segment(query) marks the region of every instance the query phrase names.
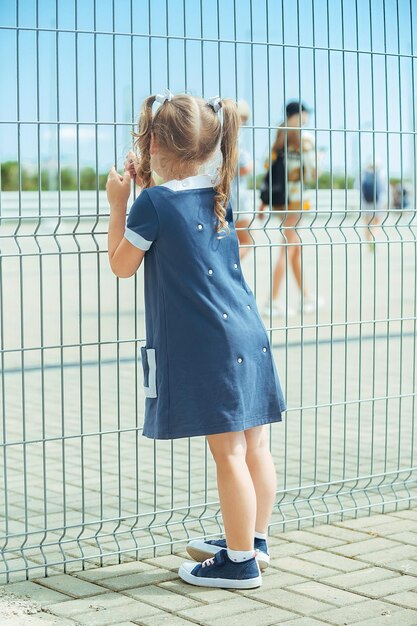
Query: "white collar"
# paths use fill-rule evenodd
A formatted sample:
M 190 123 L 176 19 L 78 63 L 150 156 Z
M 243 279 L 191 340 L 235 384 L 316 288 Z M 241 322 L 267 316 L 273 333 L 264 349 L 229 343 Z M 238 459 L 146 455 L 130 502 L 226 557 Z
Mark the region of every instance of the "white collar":
M 198 175 L 194 176 L 191 176 L 181 180 L 175 179 L 164 183 L 159 186 L 166 187 L 175 192 L 189 190 L 191 189 L 212 188 L 215 184 L 211 176 L 207 175 Z

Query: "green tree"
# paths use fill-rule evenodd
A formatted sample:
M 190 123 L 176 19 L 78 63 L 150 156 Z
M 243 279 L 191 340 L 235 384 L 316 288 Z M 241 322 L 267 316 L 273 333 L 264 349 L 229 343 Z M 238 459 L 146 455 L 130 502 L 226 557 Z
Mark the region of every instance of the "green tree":
M 37 172 L 30 174 L 24 167 L 22 170 L 22 191 L 37 191 L 39 185 L 38 176 Z
M 105 190 L 106 188 L 106 186 L 108 175 L 107 173 L 101 173 L 103 174 L 99 174 L 99 189 L 101 190 Z
M 94 168 L 90 167 L 85 167 L 80 170 L 80 190 L 96 190 L 96 172 Z
M 1 164 L 1 191 L 19 191 L 19 165 L 17 161 L 8 161 Z M 20 174 L 22 191 L 37 191 L 39 188 L 39 172 L 29 170 L 22 165 Z M 73 191 L 77 190 L 77 173 L 74 168 L 67 166 L 60 169 L 61 191 Z M 93 167 L 85 166 L 80 171 L 79 178 L 81 190 L 95 190 L 97 185 L 97 176 L 96 171 Z M 51 170 L 43 169 L 40 174 L 42 191 L 57 189 L 57 178 L 55 170 L 52 174 Z M 105 190 L 107 179 L 107 173 L 102 173 L 98 175 L 98 185 L 100 190 Z
M 318 189 L 352 189 L 354 185 L 354 178 L 347 176 L 346 179 L 344 175 L 336 174 L 334 173 L 332 177 L 330 172 L 327 171 L 320 174 L 318 180 Z M 313 189 L 315 186 L 313 184 Z
M 42 191 L 56 190 L 58 188 L 57 181 L 57 172 L 53 171 L 53 172 L 49 169 L 43 169 L 41 172 L 41 187 Z
M 77 180 L 76 173 L 74 169 L 70 167 L 63 167 L 60 172 L 61 176 L 61 191 L 73 191 L 77 189 Z
M 17 161 L 8 161 L 1 164 L 1 191 L 17 191 L 19 187 L 19 169 Z

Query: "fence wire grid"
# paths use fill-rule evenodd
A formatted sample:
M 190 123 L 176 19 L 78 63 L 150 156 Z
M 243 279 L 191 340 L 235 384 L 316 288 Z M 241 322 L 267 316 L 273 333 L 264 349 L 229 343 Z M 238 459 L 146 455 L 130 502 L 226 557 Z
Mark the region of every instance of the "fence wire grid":
M 244 99 L 250 108 L 249 122 L 241 128 L 240 141 L 253 163 L 253 173 L 240 178 L 235 209 L 246 255 L 241 268 L 255 294 L 267 328 L 289 408 L 282 423 L 270 428 L 270 446 L 277 466 L 278 488 L 270 532 L 301 527 L 414 505 L 417 495 L 416 433 L 414 423 L 416 400 L 416 315 L 417 301 L 415 49 L 416 13 L 413 0 L 160 0 L 156 1 L 110 0 L 12 0 L 0 6 L 0 48 L 3 58 L 0 111 L 0 255 L 1 540 L 1 578 L 8 581 L 135 559 L 174 550 L 190 537 L 220 535 L 222 530 L 214 467 L 203 438 L 153 442 L 142 436 L 144 402 L 140 348 L 145 341 L 142 271 L 129 281 L 114 278 L 107 261 L 106 238 L 109 212 L 104 189 L 106 171 L 114 163 L 121 168 L 142 99 L 168 86 L 172 91 Z M 267 208 L 259 215 L 259 186 L 281 122 L 288 135 L 284 111 L 289 100 L 306 103 L 311 110 L 305 125 L 294 127 L 313 147 L 315 176 L 301 188 L 301 203 L 308 210 L 292 211 L 287 202 L 281 213 Z M 361 182 L 368 168 L 382 175 L 370 206 L 365 206 Z M 287 266 L 275 305 L 271 299 L 274 275 L 281 253 Z M 297 254 L 301 265 L 301 292 L 290 270 Z

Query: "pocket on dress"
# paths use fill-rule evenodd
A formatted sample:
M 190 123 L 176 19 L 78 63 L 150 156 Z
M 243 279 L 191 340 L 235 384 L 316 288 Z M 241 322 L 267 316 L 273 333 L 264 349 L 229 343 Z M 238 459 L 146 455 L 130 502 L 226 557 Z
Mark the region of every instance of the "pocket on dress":
M 142 346 L 141 348 L 141 352 L 143 371 L 143 384 L 145 393 L 145 397 L 153 398 L 157 398 L 156 379 L 156 358 L 155 349 Z

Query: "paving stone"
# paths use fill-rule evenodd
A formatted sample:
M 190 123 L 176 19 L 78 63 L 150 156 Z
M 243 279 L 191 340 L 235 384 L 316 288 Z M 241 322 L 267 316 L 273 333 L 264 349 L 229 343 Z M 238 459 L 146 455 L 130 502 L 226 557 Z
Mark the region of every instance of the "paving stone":
M 413 589 L 417 589 L 417 577 L 405 575 L 396 575 L 398 576 L 381 581 L 371 583 L 352 588 L 353 591 L 357 591 L 375 598 L 386 597 L 384 598 L 389 599 L 389 595 L 402 591 L 405 591 Z
M 350 592 L 335 588 L 317 581 L 307 581 L 309 582 L 300 583 L 289 587 L 288 590 L 296 593 L 300 593 L 315 598 L 319 598 L 325 602 L 339 606 L 352 604 L 363 601 L 363 596 Z
M 314 550 L 312 551 L 303 553 L 299 555 L 300 559 L 319 563 L 320 564 L 336 570 L 340 570 L 346 572 L 359 570 L 367 567 L 367 565 L 361 561 L 358 561 L 352 558 L 346 557 L 322 550 Z
M 157 585 L 150 585 L 145 587 L 141 587 L 137 589 L 129 589 L 126 593 L 129 597 L 148 603 L 159 608 L 177 612 L 184 609 L 199 606 L 201 606 L 202 603 L 188 597 L 186 595 L 175 593 Z
M 283 572 L 279 572 L 268 567 L 267 573 L 262 576 L 262 590 L 285 588 L 291 585 L 295 585 L 297 583 L 304 583 L 309 581 L 306 578 L 292 573 Z M 234 594 L 239 594 L 247 596 L 251 596 L 256 595 L 259 591 L 259 589 L 247 589 L 245 590 L 235 590 Z
M 338 586 L 338 587 L 351 589 L 354 588 L 360 588 L 359 586 L 390 578 L 397 577 L 397 574 L 393 571 L 378 567 L 369 567 L 358 571 L 356 571 L 338 575 L 327 577 L 321 580 L 322 583 Z
M 409 510 L 398 511 L 392 514 L 393 517 L 411 519 L 413 519 L 417 521 L 417 509 L 407 509 Z
M 63 593 L 73 597 L 79 598 L 83 597 L 96 595 L 101 593 L 105 593 L 107 590 L 99 586 L 70 575 L 64 574 L 59 575 L 55 575 L 48 578 L 39 579 L 34 581 L 38 584 Z
M 263 608 L 265 606 L 252 599 L 240 597 L 234 597 L 228 600 L 183 610 L 178 612 L 179 615 L 186 618 L 188 617 L 196 621 L 204 623 L 204 624 L 221 619 L 234 615 L 242 615 L 246 612 L 252 612 L 259 608 Z
M 156 615 L 142 618 L 139 620 L 134 622 L 135 625 L 142 626 L 189 626 L 192 624 L 196 624 L 196 622 L 192 622 L 178 616 L 168 613 L 161 613 L 161 612 Z
M 399 560 L 409 558 L 417 558 L 417 547 L 408 545 L 397 544 L 396 547 L 383 550 L 384 549 L 379 549 L 372 553 L 362 554 L 358 555 L 357 558 L 364 562 L 371 563 L 382 566 L 388 566 L 388 563 Z
M 417 576 L 417 560 L 411 559 L 405 559 L 398 561 L 390 561 L 385 565 L 392 569 L 408 574 Z
M 209 588 L 205 588 L 196 586 L 192 586 L 184 582 L 180 578 L 162 583 L 157 586 L 179 594 L 192 598 L 192 599 L 206 603 L 212 603 L 232 599 L 235 597 L 235 592 L 223 589 Z
M 207 605 L 199 608 L 186 610 L 180 614 L 196 621 L 200 624 L 207 626 L 216 626 L 220 623 L 224 626 L 258 626 L 269 626 L 275 622 L 288 620 L 293 618 L 295 614 L 286 610 L 274 607 L 266 607 L 262 604 L 245 598 L 238 598 L 240 599 L 231 600 L 213 605 Z M 242 605 L 243 602 L 250 602 L 250 605 Z
M 296 619 L 288 621 L 282 622 L 276 622 L 273 626 L 276 624 L 284 624 L 284 626 L 328 626 L 328 622 L 324 622 L 319 620 L 312 617 L 301 617 Z
M 154 567 L 149 570 L 147 569 L 142 572 L 139 572 L 111 578 L 107 578 L 101 581 L 102 585 L 109 589 L 116 591 L 121 591 L 135 588 L 141 586 L 151 585 L 157 583 L 177 578 L 178 574 L 174 572 Z
M 271 546 L 275 546 L 289 543 L 285 538 L 285 533 L 279 533 L 277 534 L 269 534 L 268 537 L 268 545 Z
M 330 547 L 330 551 L 345 556 L 360 556 L 374 553 L 380 550 L 387 550 L 390 548 L 394 548 L 398 547 L 398 543 L 385 538 L 376 538 L 378 537 L 364 540 L 349 544 L 341 545 L 337 547 Z
M 401 609 L 392 615 L 390 614 L 382 615 L 372 619 L 368 619 L 361 621 L 355 623 L 356 626 L 383 626 L 385 623 L 394 626 L 416 626 L 417 622 L 417 617 L 416 612 L 408 609 Z
M 132 573 L 141 573 L 145 571 L 154 571 L 155 567 L 146 562 L 134 560 L 129 562 L 121 564 L 105 566 L 78 572 L 76 574 L 77 577 L 92 582 L 100 581 L 117 576 L 121 576 Z
M 366 531 L 359 532 L 349 528 L 340 527 L 336 525 L 320 525 L 309 530 L 309 532 L 320 534 L 329 537 L 342 540 L 344 542 L 348 543 L 356 541 L 360 541 L 366 539 L 367 535 Z
M 331 547 L 338 546 L 344 542 L 338 539 L 317 534 L 303 530 L 297 530 L 293 531 L 289 531 L 286 535 L 286 539 L 290 541 L 294 540 L 295 542 L 322 549 Z
M 352 624 L 368 618 L 371 619 L 397 613 L 399 608 L 378 600 L 364 599 L 364 601 L 356 604 L 331 609 L 320 614 L 321 618 L 333 624 L 343 626 L 347 624 Z
M 381 536 L 387 536 L 392 539 L 392 535 L 399 535 L 410 532 L 415 532 L 416 525 L 416 521 L 412 519 L 404 519 L 402 520 L 398 520 L 394 522 L 390 522 L 385 524 L 380 524 L 373 526 L 370 525 L 366 530 L 368 532 L 375 532 Z M 414 537 L 414 543 L 417 539 Z
M 392 522 L 398 521 L 394 516 L 387 513 L 388 514 L 375 514 L 368 516 L 359 517 L 351 520 L 347 520 L 343 522 L 336 522 L 337 526 L 345 527 L 355 529 L 365 529 L 370 526 L 374 526 L 382 524 L 386 524 Z
M 109 592 L 95 596 L 90 596 L 82 599 L 70 600 L 64 603 L 52 604 L 48 605 L 48 611 L 56 615 L 61 615 L 67 617 L 77 616 L 77 614 L 93 610 L 98 611 L 115 607 L 121 607 L 132 602 L 132 599 L 117 593 Z
M 318 599 L 314 599 L 285 589 L 276 589 L 267 591 L 263 591 L 261 586 L 261 588 L 256 596 L 257 599 L 269 604 L 293 611 L 302 615 L 309 615 L 313 613 L 317 613 L 331 609 L 333 605 L 323 602 Z
M 412 545 L 417 546 L 417 534 L 416 532 L 406 531 L 401 531 L 401 532 L 390 534 L 389 537 L 392 540 Z M 414 524 L 415 526 L 415 522 L 413 522 Z
M 274 560 L 280 557 L 287 556 L 291 556 L 302 553 L 310 551 L 311 547 L 306 545 L 295 542 L 284 542 L 286 543 L 281 543 L 270 548 L 271 559 Z
M 24 598 L 26 597 L 38 602 L 44 606 L 46 604 L 69 600 L 72 596 L 53 590 L 31 581 L 23 581 L 21 582 L 11 583 L 1 588 L 8 594 L 12 594 L 18 597 Z M 0 596 L 0 602 L 1 600 L 1 594 Z
M 288 620 L 293 618 L 296 614 L 289 611 L 274 607 L 269 607 L 267 608 L 260 608 L 254 611 L 250 611 L 240 615 L 238 614 L 225 618 L 221 618 L 221 624 L 225 626 L 255 626 L 269 626 L 272 624 L 287 622 Z M 220 620 L 216 619 L 211 620 L 206 620 L 205 623 L 209 626 L 218 626 Z
M 388 599 L 389 602 L 407 608 L 412 608 L 417 610 L 417 592 L 411 591 L 407 591 L 389 595 Z
M 158 610 L 149 605 L 131 600 L 129 604 L 127 604 L 122 607 L 114 607 L 110 609 L 106 609 L 99 611 L 90 611 L 77 615 L 76 619 L 78 623 L 84 626 L 109 626 L 119 623 L 121 619 L 125 621 L 136 621 L 148 616 L 158 614 Z
M 162 556 L 154 558 L 146 559 L 143 562 L 147 563 L 155 567 L 159 567 L 173 571 L 178 571 L 179 567 L 184 561 L 184 557 L 176 554 L 169 554 L 171 555 Z M 191 557 L 187 554 L 187 558 L 189 561 Z
M 312 579 L 328 577 L 339 572 L 337 570 L 312 562 L 302 560 L 298 558 L 290 556 L 290 557 L 281 558 L 277 564 L 280 570 L 286 570 Z

